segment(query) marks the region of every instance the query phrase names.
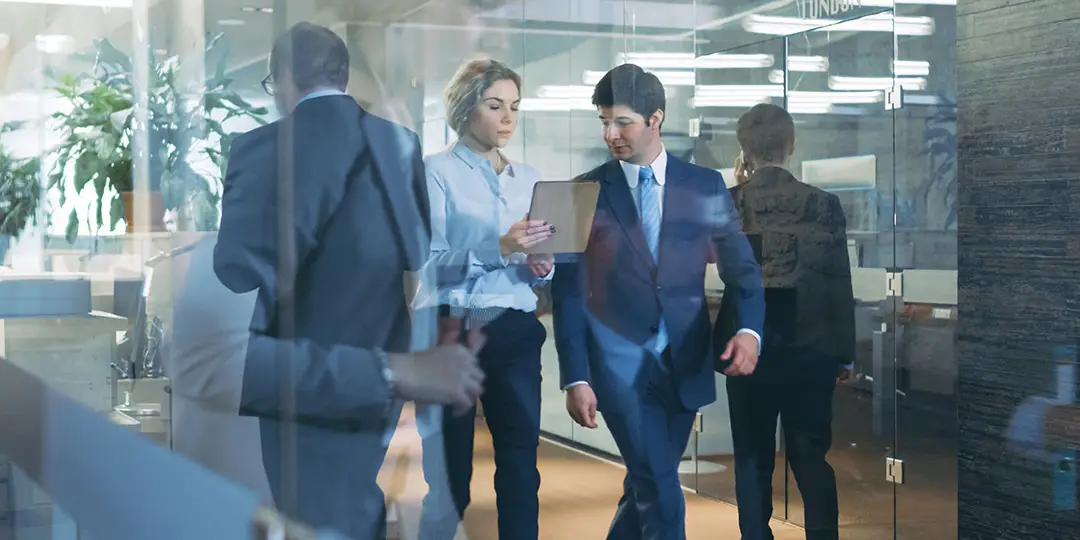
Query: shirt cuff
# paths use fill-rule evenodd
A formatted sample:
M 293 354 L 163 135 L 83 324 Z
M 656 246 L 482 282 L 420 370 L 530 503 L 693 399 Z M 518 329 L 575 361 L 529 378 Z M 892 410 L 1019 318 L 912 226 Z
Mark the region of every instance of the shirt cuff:
M 573 387 L 583 385 L 588 385 L 589 383 L 585 381 L 576 381 L 568 384 L 564 386 L 563 390 L 565 391 Z
M 744 328 L 737 331 L 735 335 L 742 334 L 749 334 L 753 336 L 757 340 L 759 348 L 759 356 L 761 349 L 762 343 L 762 339 L 759 333 L 751 329 L 747 328 Z
M 552 280 L 555 272 L 555 266 L 553 263 L 549 271 L 546 275 L 542 277 L 536 278 L 538 282 L 544 282 Z

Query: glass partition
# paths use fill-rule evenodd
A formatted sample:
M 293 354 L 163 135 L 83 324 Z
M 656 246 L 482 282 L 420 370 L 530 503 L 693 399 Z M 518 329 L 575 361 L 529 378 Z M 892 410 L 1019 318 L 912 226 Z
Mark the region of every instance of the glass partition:
M 858 344 L 854 380 L 836 387 L 831 458 L 839 482 L 842 531 L 857 539 L 924 536 L 955 526 L 955 457 L 956 169 L 954 57 L 955 8 L 944 2 L 904 2 L 893 15 L 893 1 L 501 0 L 305 1 L 101 0 L 62 2 L 0 2 L 0 171 L 6 175 L 0 196 L 0 354 L 71 398 L 218 472 L 268 502 L 272 497 L 261 455 L 259 419 L 239 415 L 232 401 L 227 412 L 205 410 L 207 395 L 240 400 L 244 352 L 256 298 L 232 293 L 214 279 L 213 249 L 199 243 L 219 231 L 228 154 L 238 136 L 277 119 L 267 59 L 274 37 L 301 20 L 323 25 L 344 39 L 351 55 L 349 94 L 368 110 L 417 132 L 425 157 L 442 152 L 456 141 L 443 104 L 446 84 L 464 60 L 491 56 L 522 76 L 519 124 L 505 154 L 538 170 L 543 180 L 569 180 L 610 159 L 590 97 L 596 81 L 613 66 L 629 61 L 657 74 L 668 90 L 664 140 L 669 152 L 734 179 L 735 121 L 747 109 L 762 100 L 786 106 L 795 117 L 798 142 L 792 170 L 798 177 L 839 197 L 846 215 Z M 733 449 L 726 379 L 717 375 L 718 401 L 704 408 L 680 469 L 683 486 L 704 496 L 735 502 Z M 616 461 L 619 453 L 606 427 L 587 431 L 569 420 L 561 387 L 547 291 L 540 286 L 537 313 L 548 334 L 542 350 L 540 427 L 548 441 Z M 407 407 L 380 474 L 394 526 L 416 518 L 423 491 L 415 416 Z M 0 461 L 0 536 L 46 519 L 38 510 L 49 505 L 31 481 Z M 772 516 L 803 525 L 803 505 L 786 462 L 785 443 L 778 429 Z M 902 486 L 885 481 L 886 457 L 906 460 L 909 473 Z M 196 377 L 186 370 L 210 365 L 211 348 L 230 369 Z M 710 272 L 705 288 L 715 315 L 724 287 Z M 66 538 L 63 512 L 57 510 L 52 538 Z M 490 443 L 477 442 L 477 463 L 491 459 Z M 888 284 L 903 271 L 902 295 Z M 481 464 L 475 478 L 490 478 L 491 466 Z M 225 336 L 221 350 L 202 344 Z M 596 502 L 606 513 L 616 501 Z
M 699 162 L 720 169 L 734 185 L 733 162 L 740 149 L 734 136 L 737 117 L 754 104 L 763 101 L 784 105 L 795 118 L 797 144 L 791 167 L 796 178 L 838 196 L 846 217 L 855 306 L 856 343 L 855 380 L 838 385 L 834 395 L 831 450 L 827 456 L 836 474 L 839 495 L 841 531 L 859 538 L 891 538 L 894 528 L 894 485 L 883 478 L 887 458 L 895 457 L 894 353 L 889 331 L 895 323 L 891 299 L 886 299 L 886 272 L 893 268 L 894 119 L 889 100 L 893 86 L 893 14 L 879 10 L 838 13 L 818 26 L 806 19 L 751 15 L 699 35 L 711 43 L 698 46 L 699 55 L 731 64 L 724 70 L 699 70 L 696 102 L 701 120 L 701 139 L 696 150 Z M 736 503 L 728 396 L 722 395 L 719 401 L 703 410 L 704 432 L 698 436 L 698 491 Z M 805 526 L 803 502 L 788 459 L 782 416 L 776 437 L 777 453 L 772 485 L 773 517 Z M 754 35 L 758 41 L 748 45 L 724 48 L 724 44 L 752 41 Z M 725 394 L 725 378 L 718 375 L 718 388 Z

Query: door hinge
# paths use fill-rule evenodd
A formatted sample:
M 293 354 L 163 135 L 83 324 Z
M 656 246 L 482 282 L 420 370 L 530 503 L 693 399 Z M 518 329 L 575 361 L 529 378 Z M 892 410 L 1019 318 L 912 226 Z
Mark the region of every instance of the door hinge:
M 692 428 L 693 431 L 699 433 L 703 432 L 703 416 L 701 412 L 697 412 L 695 416 L 694 422 Z
M 899 298 L 903 296 L 903 276 L 902 272 L 886 272 L 886 297 L 895 297 Z
M 905 480 L 904 462 L 902 460 L 894 458 L 886 458 L 886 481 L 896 484 L 904 484 Z
M 701 118 L 694 118 L 689 120 L 688 134 L 690 138 L 696 138 L 700 136 L 701 128 Z
M 897 84 L 895 87 L 885 89 L 885 110 L 896 110 L 903 107 L 903 88 Z

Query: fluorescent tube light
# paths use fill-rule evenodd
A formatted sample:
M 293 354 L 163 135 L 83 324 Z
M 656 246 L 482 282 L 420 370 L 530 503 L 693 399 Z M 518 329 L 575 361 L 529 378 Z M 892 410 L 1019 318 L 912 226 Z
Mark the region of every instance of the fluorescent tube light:
M 829 89 L 842 91 L 863 90 L 883 90 L 899 86 L 905 90 L 925 90 L 927 83 L 926 79 L 921 77 L 875 77 L 830 76 L 828 82 Z
M 537 97 L 547 99 L 583 99 L 590 100 L 595 88 L 591 86 L 579 85 L 543 85 L 537 88 Z
M 898 76 L 921 77 L 929 76 L 930 72 L 930 63 L 927 61 L 897 60 L 893 62 L 893 73 Z
M 523 98 L 519 106 L 521 111 L 551 111 L 556 112 L 560 111 L 564 112 L 573 111 L 591 111 L 595 112 L 596 108 L 591 104 L 591 100 L 587 99 L 573 98 Z
M 694 106 L 749 106 L 785 96 L 783 84 L 772 85 L 713 85 L 695 87 Z M 792 91 L 787 93 L 787 101 L 789 106 L 796 104 L 830 104 L 868 104 L 882 102 L 884 93 L 879 90 L 843 92 L 825 91 L 818 92 L 806 91 Z M 722 102 L 726 105 L 716 105 Z
M 645 69 L 750 69 L 772 67 L 775 62 L 775 56 L 768 54 L 736 54 L 716 53 L 700 56 L 690 53 L 630 52 L 617 55 L 616 64 L 633 63 Z
M 50 5 L 56 5 L 78 7 L 122 8 L 131 8 L 133 4 L 133 0 L 0 0 L 0 4 L 5 3 L 31 4 Z
M 798 72 L 827 72 L 829 67 L 829 58 L 822 56 L 789 56 L 787 60 L 788 64 L 788 70 Z
M 957 0 L 858 0 L 861 7 L 893 7 L 900 4 L 915 5 L 931 5 L 954 6 L 957 4 Z
M 37 51 L 47 54 L 56 54 L 66 52 L 73 40 L 72 36 L 58 34 L 52 35 L 39 35 L 35 36 L 36 45 Z
M 790 35 L 806 32 L 886 32 L 898 35 L 921 36 L 931 35 L 934 30 L 934 20 L 929 17 L 898 17 L 888 12 L 846 21 L 827 19 L 799 19 L 801 18 L 751 15 L 743 19 L 743 27 L 747 32 L 769 35 Z
M 665 87 L 682 86 L 694 86 L 696 82 L 696 75 L 694 71 L 659 71 L 646 69 L 646 71 L 655 74 Z M 591 70 L 587 70 L 583 72 L 582 81 L 585 85 L 595 86 L 606 73 L 605 71 Z M 670 94 L 670 88 L 667 93 Z

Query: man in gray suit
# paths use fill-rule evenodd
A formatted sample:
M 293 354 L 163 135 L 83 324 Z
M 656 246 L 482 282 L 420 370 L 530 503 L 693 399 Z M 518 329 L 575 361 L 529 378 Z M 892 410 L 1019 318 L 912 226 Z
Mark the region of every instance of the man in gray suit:
M 238 293 L 259 289 L 243 381 L 241 413 L 260 417 L 264 459 L 275 503 L 286 515 L 318 527 L 333 527 L 358 540 L 385 538 L 385 507 L 376 480 L 402 400 L 417 400 L 469 409 L 481 391 L 482 379 L 474 354 L 480 340 L 473 336 L 472 350 L 458 344 L 435 347 L 434 321 L 417 336 L 411 318 L 433 314 L 411 314 L 406 294 L 407 272 L 421 271 L 429 253 L 430 222 L 419 138 L 409 130 L 369 114 L 345 93 L 349 71 L 349 54 L 341 38 L 326 28 L 300 22 L 275 42 L 264 87 L 274 97 L 284 119 L 238 137 L 232 146 L 222 205 L 222 220 L 214 258 L 215 273 L 226 287 Z

